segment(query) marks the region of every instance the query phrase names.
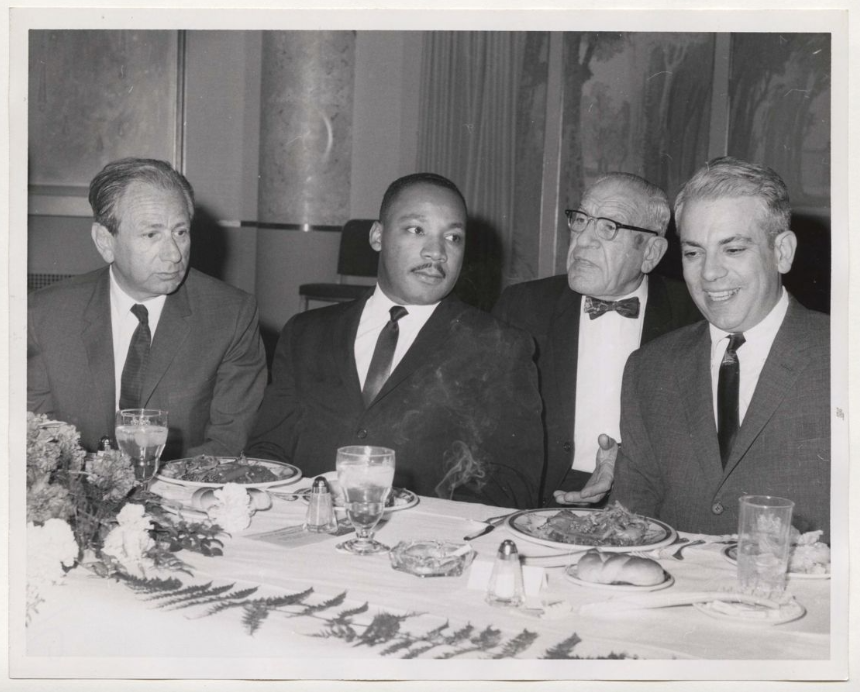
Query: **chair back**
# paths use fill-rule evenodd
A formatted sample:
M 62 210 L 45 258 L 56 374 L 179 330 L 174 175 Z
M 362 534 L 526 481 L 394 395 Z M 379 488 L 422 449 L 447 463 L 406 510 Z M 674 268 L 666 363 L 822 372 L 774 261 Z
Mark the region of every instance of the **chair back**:
M 369 244 L 369 233 L 374 221 L 370 219 L 351 219 L 344 225 L 341 236 L 337 268 L 337 274 L 344 276 L 376 277 L 377 273 L 378 261 L 378 254 Z

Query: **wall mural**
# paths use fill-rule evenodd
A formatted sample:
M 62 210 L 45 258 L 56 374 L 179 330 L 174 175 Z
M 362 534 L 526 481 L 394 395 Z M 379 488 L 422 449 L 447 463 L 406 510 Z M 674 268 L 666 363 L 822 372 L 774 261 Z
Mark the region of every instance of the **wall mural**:
M 62 31 L 40 30 L 29 32 L 29 182 L 31 186 L 88 186 L 93 174 L 111 160 L 127 156 L 143 156 L 176 162 L 178 31 Z

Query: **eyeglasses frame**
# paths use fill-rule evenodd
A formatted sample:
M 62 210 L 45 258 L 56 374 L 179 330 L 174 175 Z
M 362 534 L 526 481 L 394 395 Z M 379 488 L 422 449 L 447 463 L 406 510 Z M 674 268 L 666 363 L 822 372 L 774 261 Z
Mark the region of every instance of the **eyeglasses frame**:
M 647 233 L 657 236 L 661 234 L 656 231 L 622 223 L 606 217 L 595 217 L 586 213 L 579 209 L 565 209 L 564 212 L 566 217 L 569 230 L 573 233 L 580 233 L 584 232 L 590 222 L 594 222 L 605 221 L 615 224 L 616 228 L 614 233 L 610 238 L 600 237 L 606 240 L 611 241 L 615 239 L 619 229 L 623 229 Z M 585 216 L 588 220 L 584 229 L 579 232 L 573 232 L 572 223 L 574 214 L 580 214 Z

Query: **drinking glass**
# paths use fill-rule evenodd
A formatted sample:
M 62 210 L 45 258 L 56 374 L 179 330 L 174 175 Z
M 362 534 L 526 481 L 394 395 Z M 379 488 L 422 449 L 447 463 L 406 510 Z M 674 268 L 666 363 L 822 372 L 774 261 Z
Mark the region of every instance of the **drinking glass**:
M 395 461 L 395 452 L 391 449 L 372 446 L 347 446 L 337 450 L 336 467 L 339 485 L 344 496 L 344 503 L 348 518 L 356 529 L 356 538 L 337 545 L 337 549 L 359 555 L 366 555 L 390 550 L 387 546 L 373 539 L 373 530 L 385 511 L 385 502 L 391 490 L 394 475 Z
M 789 559 L 791 520 L 794 504 L 791 500 L 769 496 L 744 496 L 739 499 L 740 506 L 738 538 L 737 571 L 739 585 L 742 592 L 764 597 L 778 597 L 785 589 L 787 568 Z
M 117 412 L 115 433 L 118 446 L 121 452 L 131 459 L 136 480 L 142 484 L 150 482 L 156 475 L 159 464 L 159 460 L 166 443 L 168 431 L 168 412 L 164 410 L 148 409 L 125 409 Z

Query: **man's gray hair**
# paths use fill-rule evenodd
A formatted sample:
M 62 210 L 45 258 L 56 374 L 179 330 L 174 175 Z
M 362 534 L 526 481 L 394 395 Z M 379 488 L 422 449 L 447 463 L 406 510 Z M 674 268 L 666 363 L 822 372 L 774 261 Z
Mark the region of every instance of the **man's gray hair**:
M 671 211 L 667 195 L 664 190 L 637 175 L 624 172 L 610 172 L 600 177 L 590 188 L 606 182 L 618 182 L 628 187 L 645 198 L 645 205 L 642 210 L 643 218 L 641 224 L 643 228 L 649 227 L 658 232 L 661 236 L 665 236 L 671 216 Z
M 699 169 L 684 186 L 676 198 L 674 207 L 676 224 L 679 219 L 685 203 L 691 200 L 714 200 L 724 198 L 749 197 L 757 198 L 763 207 L 759 222 L 772 243 L 777 235 L 790 229 L 791 211 L 788 190 L 782 178 L 771 168 L 743 161 L 729 156 L 714 158 Z
M 88 198 L 93 211 L 95 221 L 105 227 L 111 234 L 116 235 L 120 221 L 117 215 L 117 205 L 122 195 L 131 184 L 136 182 L 145 183 L 167 190 L 175 190 L 183 195 L 186 201 L 189 217 L 193 219 L 194 209 L 194 191 L 188 180 L 168 163 L 160 160 L 137 158 L 124 158 L 107 164 L 94 178 L 90 185 Z

